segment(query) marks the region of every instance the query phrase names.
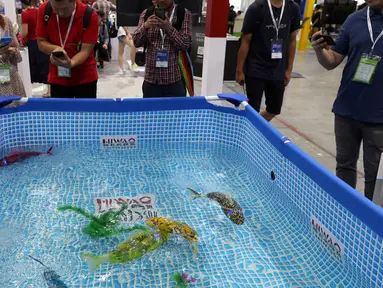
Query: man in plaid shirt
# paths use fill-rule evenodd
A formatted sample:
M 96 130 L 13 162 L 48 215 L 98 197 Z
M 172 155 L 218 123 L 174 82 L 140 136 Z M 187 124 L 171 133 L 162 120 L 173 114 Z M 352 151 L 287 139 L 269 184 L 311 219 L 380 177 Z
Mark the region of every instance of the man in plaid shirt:
M 142 14 L 137 28 L 133 37 L 134 43 L 136 47 L 142 47 L 147 44 L 145 80 L 143 86 L 143 92 L 144 98 L 155 97 L 165 97 L 186 96 L 186 89 L 178 63 L 178 52 L 187 50 L 191 47 L 192 37 L 192 17 L 191 12 L 185 9 L 185 16 L 180 30 L 175 29 L 173 26 L 177 21 L 177 7 L 172 0 L 156 0 L 157 7 L 165 9 L 165 21 L 155 15 L 151 15 L 145 22 L 146 9 Z
M 104 21 L 107 23 L 108 23 L 108 19 L 110 11 L 116 11 L 116 6 L 107 0 L 97 0 L 97 1 L 93 3 L 92 8 L 98 11 L 102 11 L 104 13 L 103 20 Z M 108 27 L 109 29 L 109 24 Z

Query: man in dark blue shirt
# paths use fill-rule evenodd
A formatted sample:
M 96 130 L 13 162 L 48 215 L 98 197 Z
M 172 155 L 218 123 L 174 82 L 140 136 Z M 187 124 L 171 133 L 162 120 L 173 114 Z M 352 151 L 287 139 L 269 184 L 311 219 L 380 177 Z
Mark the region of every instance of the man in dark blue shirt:
M 347 55 L 348 59 L 343 72 L 341 83 L 337 97 L 333 106 L 333 111 L 335 115 L 335 131 L 337 150 L 337 166 L 336 170 L 337 176 L 355 188 L 357 179 L 357 164 L 361 143 L 363 141 L 365 178 L 365 196 L 372 201 L 380 158 L 383 151 L 383 64 L 381 60 L 383 56 L 383 0 L 369 0 L 367 7 L 350 15 L 344 24 L 336 41 L 336 45 L 330 49 L 326 49 L 327 45 L 320 36 L 320 32 L 313 35 L 312 39 L 314 48 L 319 62 L 325 69 L 332 70 L 339 66 Z
M 271 121 L 275 115 L 280 114 L 283 101 L 284 91 L 290 80 L 295 56 L 297 31 L 300 27 L 300 10 L 298 5 L 292 0 L 256 0 L 249 8 L 245 16 L 242 32 L 243 32 L 240 50 L 238 56 L 236 79 L 240 85 L 246 85 L 250 105 L 259 112 L 264 91 L 266 98 L 266 111 L 262 111 L 261 114 L 267 121 Z

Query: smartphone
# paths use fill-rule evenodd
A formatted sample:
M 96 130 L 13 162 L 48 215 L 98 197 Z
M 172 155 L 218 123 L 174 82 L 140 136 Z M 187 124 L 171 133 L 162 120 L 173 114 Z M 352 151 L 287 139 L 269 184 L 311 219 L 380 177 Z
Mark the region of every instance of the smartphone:
M 332 46 L 336 45 L 336 43 L 333 38 L 329 35 L 321 35 L 316 39 L 320 40 L 318 39 L 323 38 L 328 45 Z
M 57 52 L 52 52 L 52 56 L 53 55 L 58 58 L 64 58 L 64 53 L 61 51 L 55 51 Z
M 163 8 L 156 7 L 155 10 L 155 15 L 161 19 L 165 20 L 166 18 L 165 9 Z

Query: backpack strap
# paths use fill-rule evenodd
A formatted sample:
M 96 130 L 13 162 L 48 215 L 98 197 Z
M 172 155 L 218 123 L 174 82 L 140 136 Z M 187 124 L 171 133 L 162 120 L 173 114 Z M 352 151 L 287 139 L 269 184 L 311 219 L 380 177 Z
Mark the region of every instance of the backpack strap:
M 51 3 L 49 0 L 45 8 L 44 15 L 44 24 L 47 24 L 50 19 L 52 12 L 52 8 Z
M 87 6 L 83 17 L 83 29 L 86 30 L 89 26 L 93 11 L 95 10 L 89 6 Z
M 83 17 L 83 29 L 86 30 L 89 26 L 92 14 L 94 10 L 94 9 L 89 6 L 87 6 Z M 44 24 L 46 24 L 49 22 L 53 9 L 52 11 L 52 6 L 50 1 L 48 1 L 48 2 L 45 9 L 44 16 Z
M 173 26 L 177 31 L 179 31 L 183 28 L 182 27 L 185 17 L 186 12 L 185 8 L 182 8 L 178 6 L 176 6 L 177 12 L 177 18 Z

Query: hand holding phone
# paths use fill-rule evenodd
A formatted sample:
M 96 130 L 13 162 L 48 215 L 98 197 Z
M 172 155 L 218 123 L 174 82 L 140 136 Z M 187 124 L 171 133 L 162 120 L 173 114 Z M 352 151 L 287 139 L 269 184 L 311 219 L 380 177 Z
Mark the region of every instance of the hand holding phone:
M 163 20 L 167 19 L 166 18 L 166 16 L 165 9 L 157 7 L 155 9 L 155 15 L 159 18 Z
M 331 46 L 334 46 L 336 44 L 333 38 L 329 35 L 321 35 L 315 40 L 320 40 L 318 39 L 323 38 L 326 43 Z
M 65 56 L 64 52 L 62 51 L 53 51 L 52 54 L 54 56 L 58 58 L 59 58 L 63 59 Z
M 312 37 L 312 46 L 315 51 L 318 52 L 322 51 L 324 49 L 328 49 L 329 45 L 332 45 L 328 43 L 336 44 L 335 43 L 335 42 L 331 37 L 330 35 L 322 35 L 322 32 L 316 32 Z M 326 41 L 327 39 L 328 41 L 328 42 Z M 330 38 L 332 39 L 329 39 Z

